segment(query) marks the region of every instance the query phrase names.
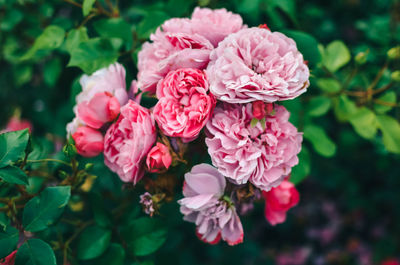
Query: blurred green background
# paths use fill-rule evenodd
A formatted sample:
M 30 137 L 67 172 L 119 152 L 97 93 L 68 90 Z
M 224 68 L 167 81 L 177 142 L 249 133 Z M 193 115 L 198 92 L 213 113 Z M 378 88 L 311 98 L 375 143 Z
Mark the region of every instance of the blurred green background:
M 387 51 L 400 43 L 400 0 L 340 0 L 334 1 L 312 0 L 306 1 L 284 0 L 238 0 L 228 1 L 206 0 L 188 0 L 98 1 L 106 10 L 104 14 L 91 11 L 84 16 L 80 7 L 72 1 L 50 0 L 0 0 L 0 127 L 4 127 L 11 116 L 17 113 L 34 123 L 34 134 L 46 154 L 53 152 L 50 142 L 65 140 L 65 126 L 73 117 L 74 96 L 80 91 L 78 80 L 84 71 L 92 73 L 94 66 L 102 66 L 117 60 L 127 68 L 127 81 L 136 77 L 136 57 L 141 45 L 155 28 L 170 17 L 188 17 L 196 5 L 214 8 L 225 8 L 242 16 L 246 24 L 253 26 L 266 23 L 272 31 L 281 31 L 296 39 L 310 66 L 312 76 L 309 91 L 299 99 L 284 103 L 292 113 L 291 121 L 303 131 L 307 130 L 300 164 L 294 171 L 294 177 L 301 195 L 300 204 L 289 212 L 286 223 L 272 227 L 265 221 L 262 204 L 258 204 L 252 213 L 241 218 L 244 225 L 245 235 L 244 243 L 234 247 L 223 244 L 209 246 L 196 239 L 193 224 L 183 222 L 176 202 L 163 205 L 161 217 L 168 225 L 168 240 L 158 252 L 137 262 L 141 264 L 275 264 L 377 264 L 389 257 L 400 257 L 400 159 L 399 108 L 397 99 L 400 91 L 399 83 L 391 81 L 391 74 L 400 68 L 399 60 L 388 60 Z M 382 74 L 376 85 L 377 90 L 390 84 L 387 93 L 377 94 L 377 101 L 340 94 L 344 86 L 350 91 L 365 91 L 382 69 Z M 106 43 L 94 43 L 90 52 L 81 49 L 79 43 L 89 38 L 101 37 Z M 99 173 L 99 189 L 110 189 L 106 178 L 116 178 L 112 174 Z M 89 61 L 68 64 L 77 50 Z M 390 125 L 385 126 L 379 123 L 379 114 L 390 117 Z M 43 35 L 43 29 L 54 24 L 61 33 L 49 31 Z M 337 66 L 328 67 L 328 56 L 333 56 Z M 347 108 L 356 108 L 360 116 L 354 117 Z M 87 37 L 81 27 L 73 32 L 80 25 L 87 27 Z M 134 215 L 139 215 L 137 197 Z M 108 8 L 108 1 L 119 9 Z M 335 39 L 342 42 L 329 46 Z M 112 19 L 108 16 L 120 17 Z

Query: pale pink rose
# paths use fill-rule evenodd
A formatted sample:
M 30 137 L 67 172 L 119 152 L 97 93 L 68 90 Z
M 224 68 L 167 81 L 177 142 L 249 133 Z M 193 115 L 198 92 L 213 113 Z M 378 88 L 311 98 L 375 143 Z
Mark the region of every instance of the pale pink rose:
M 219 42 L 223 40 L 227 36 L 232 33 L 236 32 L 243 28 L 243 21 L 240 15 L 229 12 L 225 9 L 218 9 L 214 10 L 207 8 L 202 8 L 196 7 L 192 15 L 191 20 L 191 25 L 194 33 L 201 35 L 208 39 L 216 48 Z
M 200 164 L 193 167 L 191 171 L 185 174 L 185 180 L 183 188 L 183 192 L 184 198 L 177 202 L 181 205 L 180 210 L 184 216 L 184 220 L 195 223 L 197 227 L 196 232 L 199 238 L 205 242 L 212 244 L 218 243 L 221 238 L 226 241 L 230 245 L 234 245 L 243 242 L 243 228 L 240 220 L 232 203 L 223 197 L 226 184 L 225 178 L 214 168 L 207 164 Z
M 107 67 L 98 70 L 89 76 L 87 75 L 83 75 L 80 80 L 82 90 L 76 97 L 76 103 L 78 104 L 84 101 L 89 101 L 93 98 L 95 94 L 102 92 L 108 92 L 117 98 L 121 106 L 125 104 L 128 100 L 127 90 L 126 92 L 125 70 L 123 66 L 119 63 L 115 63 Z
M 191 141 L 196 138 L 209 119 L 215 106 L 215 98 L 209 92 L 208 83 L 204 71 L 196 69 L 185 68 L 170 72 L 163 80 L 158 83 L 157 90 L 157 96 L 159 100 L 153 111 L 155 119 L 163 133 L 168 136 L 175 137 L 182 137 L 185 142 Z
M 127 182 L 133 182 L 134 185 L 144 176 L 144 162 L 149 151 L 156 140 L 156 131 L 154 119 L 149 110 L 143 107 L 130 99 L 127 104 L 121 108 L 121 112 L 117 122 L 111 125 L 105 136 L 104 156 L 106 165 L 114 172 L 118 174 L 122 181 Z
M 266 122 L 264 128 L 260 121 L 255 126 L 251 126 L 251 121 L 253 117 L 251 103 L 245 104 L 225 104 L 217 106 L 212 117 L 206 125 L 207 133 L 206 144 L 214 166 L 218 168 L 219 172 L 233 181 L 238 184 L 244 184 L 249 181 L 257 187 L 263 190 L 268 190 L 279 185 L 283 181 L 284 177 L 290 173 L 292 167 L 298 163 L 298 159 L 297 154 L 301 151 L 302 134 L 288 121 L 290 113 L 282 106 L 275 105 L 275 111 L 266 117 Z
M 76 97 L 76 105 L 73 110 L 76 116 L 73 121 L 67 124 L 66 131 L 67 129 L 67 137 L 75 133 L 78 127 L 87 125 L 84 121 L 77 117 L 78 115 L 78 105 L 84 102 L 90 102 L 96 94 L 106 92 L 110 93 L 113 96 L 118 100 L 120 106 L 123 106 L 128 100 L 128 94 L 126 90 L 125 77 L 125 69 L 120 63 L 116 63 L 101 69 L 95 72 L 91 76 L 83 75 L 80 80 L 82 90 Z
M 230 35 L 220 42 L 217 48 L 211 53 L 210 62 L 207 69 L 207 73 L 210 83 L 210 90 L 219 100 L 231 103 L 245 103 L 260 100 L 267 102 L 292 99 L 305 92 L 309 84 L 309 69 L 305 63 L 302 55 L 298 50 L 294 41 L 281 33 L 277 32 L 272 32 L 266 29 L 260 28 L 246 28 Z
M 172 160 L 171 154 L 170 153 L 168 147 L 163 144 L 159 142 L 157 142 L 156 146 L 153 147 L 149 152 L 147 156 L 146 163 L 147 166 L 150 172 L 159 172 L 165 169 L 168 169 L 171 164 Z
M 0 265 L 13 265 L 15 264 L 15 260 L 17 252 L 17 250 L 14 251 L 6 257 L 4 259 L 0 260 Z
M 194 34 L 177 30 L 180 26 L 181 22 L 187 24 L 180 19 L 173 19 L 165 22 L 150 38 L 152 42 L 147 42 L 143 44 L 142 49 L 138 55 L 138 87 L 143 91 L 153 94 L 156 92 L 156 86 L 159 80 L 163 78 L 171 71 L 181 68 L 188 68 L 205 69 L 209 61 L 209 56 L 213 46 L 206 38 L 198 34 Z M 163 30 L 165 26 L 167 30 Z M 166 31 L 169 29 L 174 31 Z M 184 31 L 184 27 L 181 29 Z
M 90 101 L 85 101 L 81 102 L 78 106 L 78 118 L 91 127 L 97 129 L 101 128 L 105 123 L 113 121 L 118 115 L 120 110 L 120 104 L 116 98 L 111 93 L 107 92 L 101 92 L 94 95 Z
M 32 132 L 33 128 L 33 127 L 32 123 L 28 120 L 25 119 L 21 119 L 17 117 L 13 116 L 8 122 L 5 129 L 1 131 L 2 133 L 7 132 L 16 131 L 25 129 L 29 129 L 29 132 Z
M 76 129 L 76 133 L 72 134 L 72 138 L 74 139 L 78 154 L 79 154 L 85 157 L 93 157 L 99 155 L 103 151 L 104 147 L 104 139 L 102 133 L 90 127 L 86 126 L 82 126 Z
M 298 204 L 300 197 L 299 193 L 293 183 L 286 180 L 284 180 L 278 187 L 272 188 L 269 192 L 263 191 L 263 196 L 265 200 L 265 216 L 271 225 L 275 225 L 281 223 L 283 223 L 286 219 L 286 212 L 291 208 Z

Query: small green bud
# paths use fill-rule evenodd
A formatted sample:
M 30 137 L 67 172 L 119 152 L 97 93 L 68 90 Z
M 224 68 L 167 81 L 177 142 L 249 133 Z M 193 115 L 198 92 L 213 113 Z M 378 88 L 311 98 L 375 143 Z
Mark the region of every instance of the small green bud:
M 400 70 L 396 70 L 398 71 L 394 71 L 391 75 L 391 79 L 395 82 L 400 82 Z
M 87 163 L 85 166 L 85 170 L 88 171 L 92 169 L 94 165 L 93 163 Z
M 368 53 L 364 52 L 359 52 L 355 57 L 355 61 L 358 65 L 362 65 L 366 63 L 367 61 L 367 59 Z
M 396 46 L 396 47 L 391 48 L 387 53 L 388 58 L 392 60 L 400 59 L 400 46 Z
M 68 177 L 68 173 L 62 170 L 59 170 L 59 175 L 63 178 L 64 178 Z
M 65 156 L 71 159 L 72 158 L 74 158 L 77 154 L 77 150 L 74 144 L 68 143 L 63 147 L 63 152 Z

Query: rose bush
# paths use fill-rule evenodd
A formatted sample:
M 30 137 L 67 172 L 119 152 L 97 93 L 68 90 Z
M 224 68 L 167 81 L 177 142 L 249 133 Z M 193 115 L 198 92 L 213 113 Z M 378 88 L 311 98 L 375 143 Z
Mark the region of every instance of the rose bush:
M 189 264 L 393 264 L 399 261 L 398 223 L 398 156 L 400 152 L 399 97 L 399 47 L 398 2 L 389 0 L 375 1 L 306 2 L 261 0 L 257 1 L 194 1 L 170 0 L 128 1 L 78 0 L 58 1 L 0 0 L 0 62 L 0 106 L 0 264 L 74 265 Z

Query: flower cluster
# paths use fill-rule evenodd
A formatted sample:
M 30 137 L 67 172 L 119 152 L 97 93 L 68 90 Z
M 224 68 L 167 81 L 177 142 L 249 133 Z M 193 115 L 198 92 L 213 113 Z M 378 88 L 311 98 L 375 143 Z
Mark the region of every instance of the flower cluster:
M 76 97 L 75 118 L 67 127 L 68 134 L 74 139 L 79 153 L 88 157 L 104 153 L 104 163 L 125 182 L 136 184 L 148 173 L 157 174 L 163 179 L 177 177 L 167 171 L 182 162 L 191 164 L 190 157 L 185 157 L 194 140 L 207 148 L 213 165 L 203 164 L 195 165 L 185 176 L 182 199 L 178 201 L 184 220 L 195 223 L 197 236 L 203 241 L 213 244 L 223 240 L 232 245 L 242 242 L 244 235 L 239 215 L 251 209 L 254 201 L 265 198 L 265 218 L 273 225 L 284 222 L 287 211 L 299 202 L 299 194 L 294 185 L 288 180 L 292 167 L 298 163 L 298 154 L 301 149 L 302 135 L 289 121 L 290 114 L 278 101 L 293 99 L 305 92 L 309 84 L 309 70 L 294 41 L 280 32 L 272 32 L 267 26 L 251 27 L 244 25 L 241 17 L 224 9 L 214 10 L 197 7 L 190 18 L 175 18 L 165 21 L 142 47 L 138 55 L 138 71 L 137 80 L 132 81 L 131 90 L 128 94 L 125 85 L 125 69 L 118 63 L 81 78 L 82 92 Z M 145 186 L 147 192 L 142 195 L 140 200 L 146 213 L 153 217 L 167 193 L 152 195 L 151 184 L 157 182 L 157 178 L 149 178 Z M 150 108 L 139 105 L 142 97 L 154 97 L 158 102 Z

